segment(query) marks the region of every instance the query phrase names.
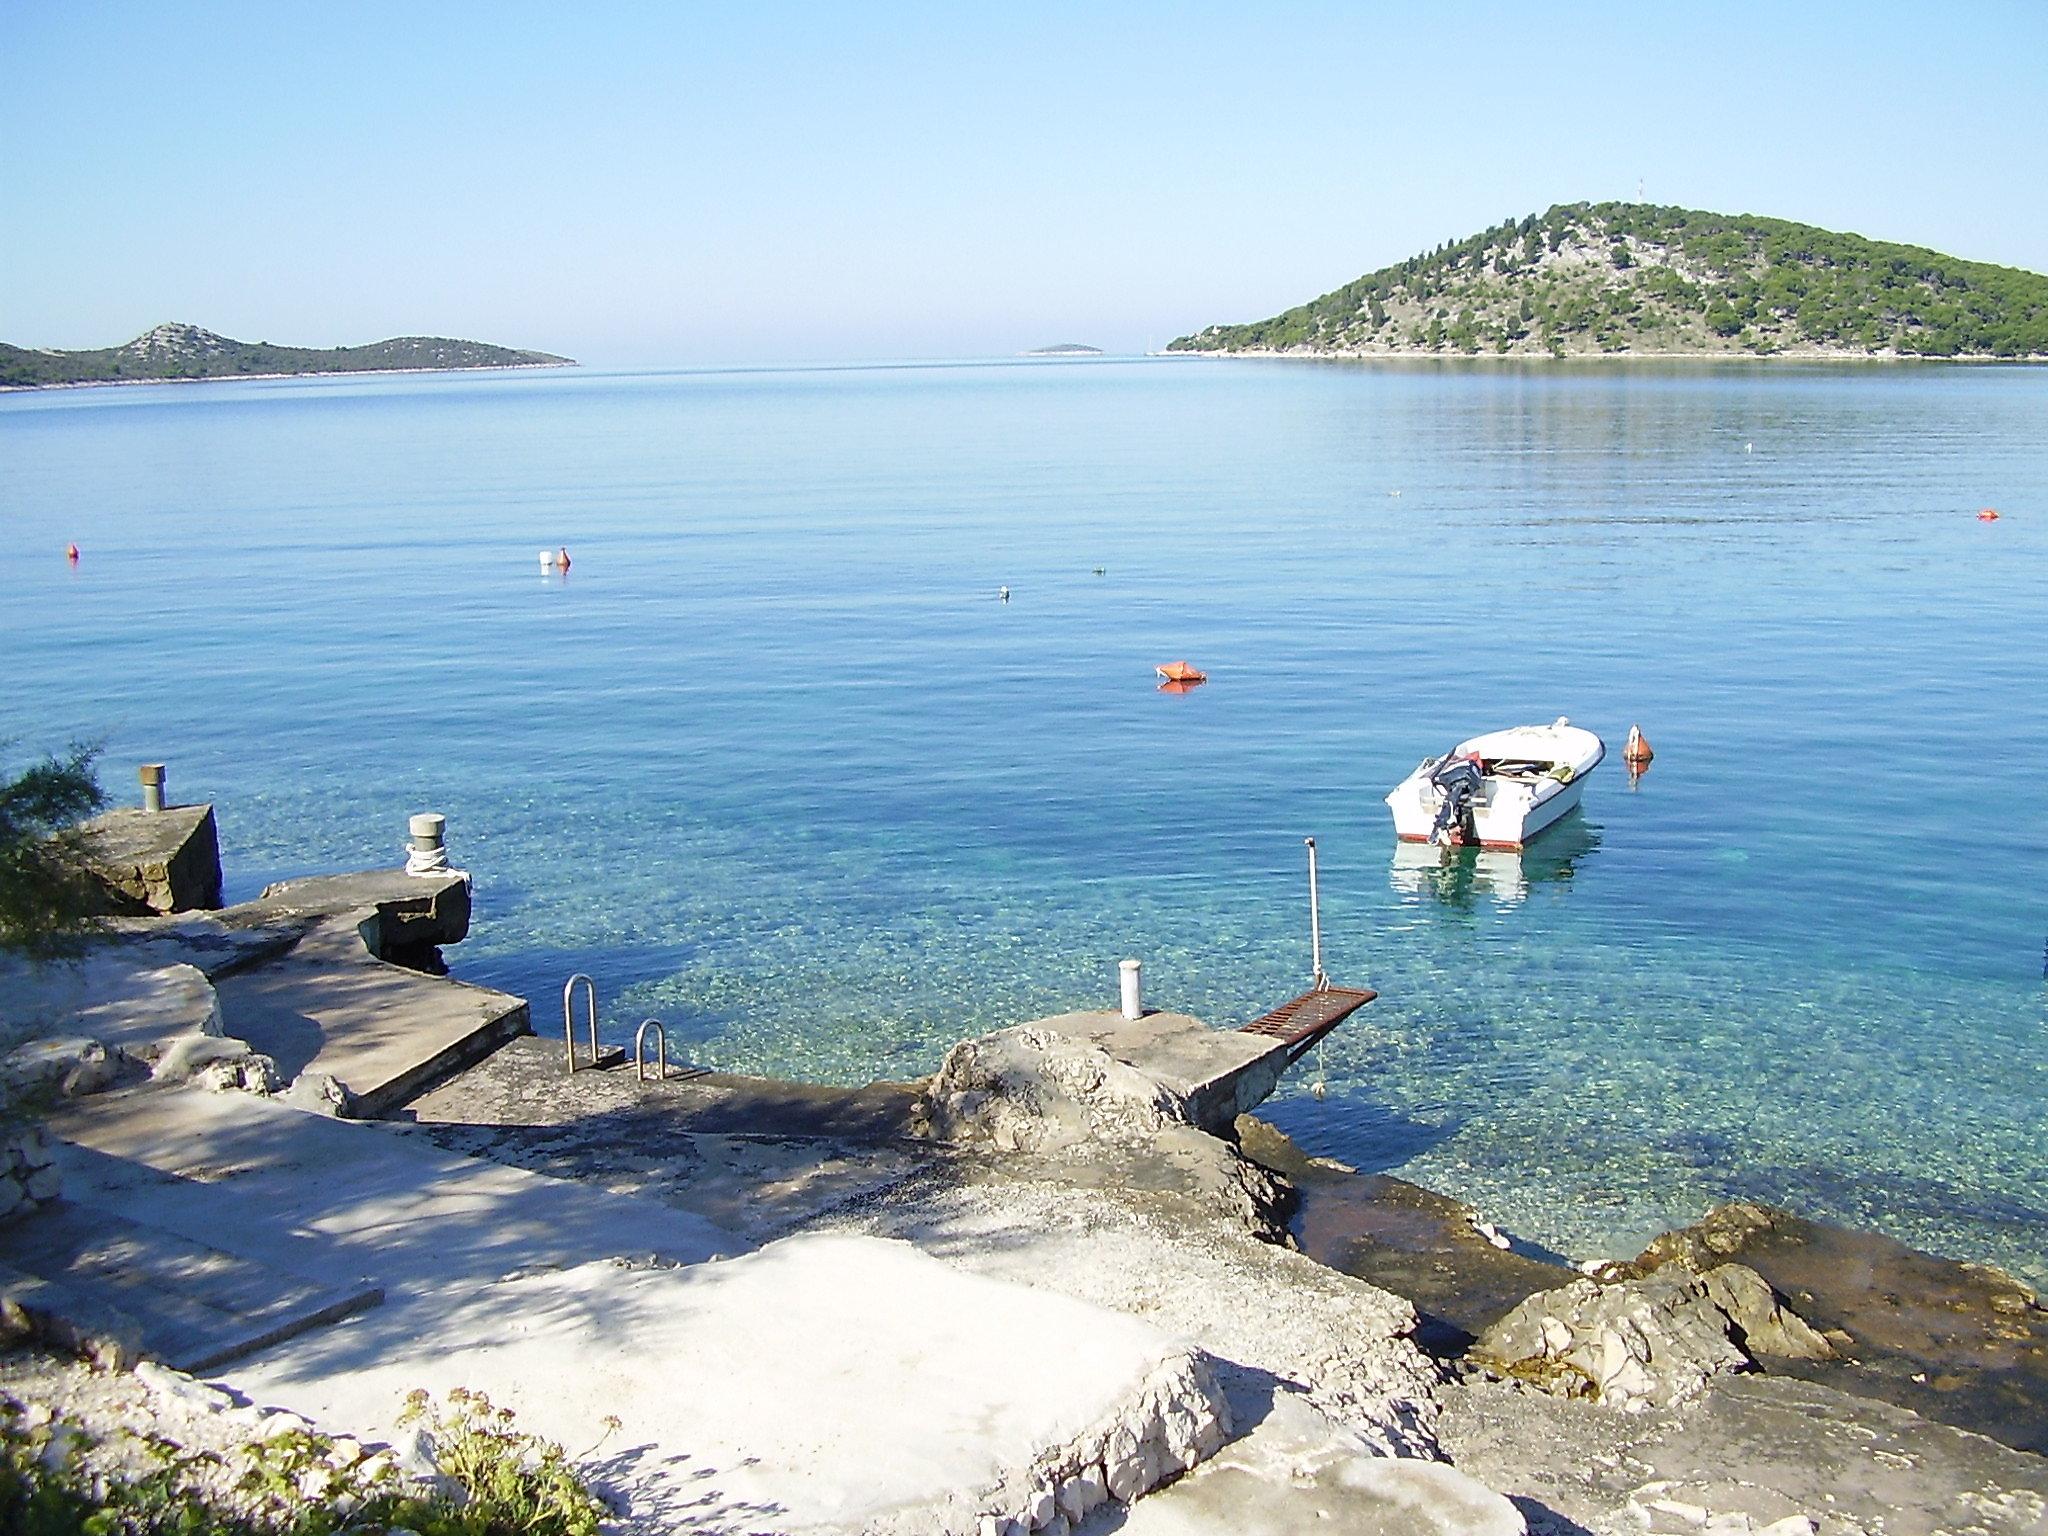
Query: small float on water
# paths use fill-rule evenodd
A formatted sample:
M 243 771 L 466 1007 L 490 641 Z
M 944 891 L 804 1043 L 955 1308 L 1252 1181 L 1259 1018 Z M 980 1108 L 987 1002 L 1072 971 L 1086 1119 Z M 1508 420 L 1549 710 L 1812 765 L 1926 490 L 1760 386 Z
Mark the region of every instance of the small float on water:
M 1518 850 L 1580 803 L 1586 775 L 1605 757 L 1605 745 L 1597 735 L 1560 717 L 1553 724 L 1517 726 L 1467 739 L 1444 755 L 1426 759 L 1386 796 L 1398 836 L 1405 841 L 1478 846 L 1490 849 Z
M 1155 671 L 1162 680 L 1167 683 L 1189 685 L 1205 683 L 1208 679 L 1206 673 L 1184 660 L 1177 660 L 1155 667 Z

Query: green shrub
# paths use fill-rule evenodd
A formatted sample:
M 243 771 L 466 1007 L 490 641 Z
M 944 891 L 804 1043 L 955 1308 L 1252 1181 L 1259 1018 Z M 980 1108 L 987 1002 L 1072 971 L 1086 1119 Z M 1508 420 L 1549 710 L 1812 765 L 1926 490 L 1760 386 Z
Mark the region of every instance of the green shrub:
M 75 745 L 65 758 L 47 757 L 0 786 L 0 946 L 20 951 L 38 962 L 75 953 L 95 926 L 96 887 L 88 871 L 76 824 L 105 803 L 93 768 L 97 749 Z
M 400 1528 L 425 1536 L 595 1536 L 605 1512 L 558 1444 L 514 1430 L 512 1412 L 457 1388 L 440 1409 L 419 1391 L 409 1399 L 402 1422 L 418 1422 L 432 1438 L 445 1485 L 428 1488 L 402 1477 L 389 1455 L 343 1455 L 340 1443 L 309 1431 L 290 1431 L 228 1453 L 190 1452 L 161 1437 L 124 1432 L 119 1448 L 100 1445 L 56 1423 L 32 1426 L 20 1407 L 0 1397 L 0 1530 L 11 1536 L 369 1536 Z M 95 1450 L 123 1449 L 145 1466 L 140 1473 L 113 1475 Z

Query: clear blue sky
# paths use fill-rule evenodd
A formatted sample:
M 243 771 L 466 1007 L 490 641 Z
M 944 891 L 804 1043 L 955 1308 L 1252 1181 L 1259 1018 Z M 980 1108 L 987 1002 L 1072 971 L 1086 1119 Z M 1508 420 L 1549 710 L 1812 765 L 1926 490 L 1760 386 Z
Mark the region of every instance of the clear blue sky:
M 2048 271 L 2048 4 L 1463 6 L 1449 19 L 1422 5 L 848 4 L 146 4 L 0 0 L 0 339 L 42 346 L 103 346 L 165 319 L 187 319 L 239 337 L 327 345 L 423 331 L 532 345 L 616 365 L 990 355 L 1066 339 L 1135 351 L 1207 322 L 1264 316 L 1441 240 L 1564 200 L 1630 198 L 1777 215 Z

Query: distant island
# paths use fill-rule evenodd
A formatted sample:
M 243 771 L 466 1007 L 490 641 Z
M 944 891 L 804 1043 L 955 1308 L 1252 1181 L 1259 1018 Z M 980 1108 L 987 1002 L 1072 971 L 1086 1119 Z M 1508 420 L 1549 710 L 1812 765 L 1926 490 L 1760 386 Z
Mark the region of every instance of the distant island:
M 1169 343 L 1169 352 L 1352 357 L 1422 355 L 1749 355 L 2028 359 L 2048 357 L 2048 276 L 1780 220 L 1630 203 L 1578 203 L 1502 224 L 1388 267 L 1263 322 L 1212 326 Z
M 1104 355 L 1102 348 L 1076 343 L 1062 343 L 1033 349 L 1022 354 L 1027 357 L 1070 356 L 1099 356 Z
M 354 347 L 315 349 L 233 340 L 191 324 L 163 324 L 121 346 L 92 350 L 66 351 L 29 349 L 0 343 L 0 388 L 29 388 L 79 384 L 396 371 L 434 371 L 491 368 L 574 366 L 573 360 L 545 353 L 440 337 L 400 337 Z

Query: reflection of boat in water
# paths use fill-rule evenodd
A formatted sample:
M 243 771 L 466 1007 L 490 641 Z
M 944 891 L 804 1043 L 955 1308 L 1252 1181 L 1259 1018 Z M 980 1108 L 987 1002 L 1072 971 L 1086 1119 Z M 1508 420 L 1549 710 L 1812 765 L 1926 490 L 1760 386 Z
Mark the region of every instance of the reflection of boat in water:
M 1486 896 L 1502 906 L 1514 906 L 1526 898 L 1533 884 L 1569 882 L 1575 876 L 1578 863 L 1600 845 L 1600 828 L 1586 821 L 1582 813 L 1573 812 L 1561 817 L 1541 842 L 1523 851 L 1400 841 L 1395 844 L 1390 877 L 1393 888 L 1405 896 L 1434 898 L 1454 907 L 1469 907 L 1476 896 Z
M 1465 740 L 1443 756 L 1426 759 L 1385 797 L 1401 840 L 1476 845 L 1491 849 L 1519 849 L 1579 805 L 1586 775 L 1603 759 L 1606 748 L 1598 736 L 1560 717 L 1550 725 L 1514 727 Z

